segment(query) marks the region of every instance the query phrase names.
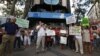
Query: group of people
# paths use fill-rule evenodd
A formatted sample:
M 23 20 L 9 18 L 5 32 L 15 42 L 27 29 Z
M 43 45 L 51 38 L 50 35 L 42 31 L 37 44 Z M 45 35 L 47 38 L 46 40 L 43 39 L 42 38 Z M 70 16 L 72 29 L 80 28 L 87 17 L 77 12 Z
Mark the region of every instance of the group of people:
M 69 38 L 68 36 L 69 41 L 68 42 L 71 49 L 75 49 L 76 52 L 80 52 L 81 54 L 88 53 L 89 54 L 93 52 L 93 49 L 100 47 L 100 32 L 97 28 L 96 26 L 84 26 L 84 27 L 79 24 L 73 24 L 69 26 Z
M 23 28 L 19 27 L 16 23 L 16 18 L 13 16 L 11 16 L 7 19 L 10 19 L 8 21 L 0 26 L 0 56 L 13 56 L 13 48 L 19 48 L 24 47 L 25 48 L 31 45 L 31 38 L 32 34 L 30 29 L 28 28 Z
M 21 48 L 23 45 L 26 48 L 31 45 L 32 42 L 33 44 L 33 41 L 36 46 L 36 51 L 37 53 L 41 51 L 44 51 L 49 48 L 53 46 L 61 46 L 61 50 L 62 49 L 67 46 L 69 46 L 69 47 L 77 52 L 81 52 L 79 53 L 84 54 L 84 52 L 88 52 L 91 53 L 94 45 L 95 48 L 98 44 L 99 46 L 100 40 L 100 34 L 99 36 L 100 32 L 96 29 L 95 28 L 97 27 L 91 27 L 85 26 L 87 27 L 81 27 L 81 25 L 79 24 L 72 24 L 67 27 L 62 26 L 58 28 L 59 27 L 53 27 L 50 25 L 44 24 L 43 22 L 39 21 L 39 22 L 35 27 L 29 28 L 22 28 L 18 27 L 18 25 L 14 22 L 16 22 L 16 18 L 12 16 L 13 17 L 10 17 L 8 22 L 5 23 L 0 26 L 0 56 L 4 56 L 5 55 L 9 56 L 13 56 L 13 48 L 18 48 L 16 47 Z M 1 42 L 1 38 L 2 36 L 2 40 Z M 41 50 L 40 48 L 41 45 Z M 6 49 L 6 53 L 5 51 Z

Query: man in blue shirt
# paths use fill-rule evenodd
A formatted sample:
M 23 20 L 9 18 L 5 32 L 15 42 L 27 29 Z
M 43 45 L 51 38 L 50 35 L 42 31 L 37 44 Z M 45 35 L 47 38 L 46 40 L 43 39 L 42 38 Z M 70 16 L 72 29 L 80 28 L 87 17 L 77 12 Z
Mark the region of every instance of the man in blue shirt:
M 13 56 L 13 44 L 14 44 L 15 35 L 18 29 L 18 25 L 15 23 L 16 22 L 16 18 L 12 16 L 10 17 L 10 21 L 9 22 L 7 22 L 1 25 L 3 29 L 4 34 L 2 38 L 2 44 L 3 46 L 2 47 L 3 48 L 1 52 L 2 52 L 2 54 L 0 54 L 1 55 L 4 56 L 5 52 L 8 52 L 6 53 L 7 56 Z M 3 50 L 8 49 L 6 51 Z M 8 47 L 8 48 L 5 48 Z M 3 47 L 4 47 L 4 48 Z

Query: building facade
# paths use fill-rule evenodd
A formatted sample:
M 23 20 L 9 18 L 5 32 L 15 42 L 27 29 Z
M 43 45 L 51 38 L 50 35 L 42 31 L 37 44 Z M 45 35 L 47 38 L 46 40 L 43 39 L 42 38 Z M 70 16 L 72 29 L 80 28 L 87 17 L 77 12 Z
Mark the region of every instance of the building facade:
M 59 4 L 63 6 L 67 7 L 67 4 L 68 0 L 59 0 Z M 44 0 L 34 0 L 34 4 L 43 4 L 44 2 Z
M 65 24 L 66 23 L 66 17 L 71 16 L 72 14 L 71 14 L 71 9 L 70 9 L 70 0 L 34 0 L 34 6 L 31 8 L 31 10 L 29 11 L 29 13 L 28 13 L 28 19 L 30 21 L 30 26 L 36 23 L 36 22 L 38 22 L 38 21 L 43 21 L 44 23 L 54 23 L 54 24 L 57 24 L 57 25 L 61 23 L 64 23 Z M 54 5 L 54 4 L 47 4 L 46 1 L 49 1 L 50 3 L 56 3 L 56 1 L 57 1 L 58 3 Z M 58 2 L 59 1 L 59 2 Z M 49 19 L 49 20 L 48 20 Z
M 91 19 L 99 19 L 100 18 L 99 13 L 100 15 L 99 11 L 98 2 L 96 2 L 91 8 L 87 14 L 87 16 Z

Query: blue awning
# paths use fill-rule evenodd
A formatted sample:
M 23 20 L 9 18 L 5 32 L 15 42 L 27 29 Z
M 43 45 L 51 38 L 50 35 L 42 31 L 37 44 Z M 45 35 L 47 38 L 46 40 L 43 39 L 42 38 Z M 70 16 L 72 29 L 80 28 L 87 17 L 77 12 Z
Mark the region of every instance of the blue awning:
M 66 19 L 66 17 L 68 17 L 72 15 L 73 14 L 67 13 L 61 13 L 49 12 L 28 12 L 28 18 L 43 18 L 52 19 L 56 18 L 54 19 Z

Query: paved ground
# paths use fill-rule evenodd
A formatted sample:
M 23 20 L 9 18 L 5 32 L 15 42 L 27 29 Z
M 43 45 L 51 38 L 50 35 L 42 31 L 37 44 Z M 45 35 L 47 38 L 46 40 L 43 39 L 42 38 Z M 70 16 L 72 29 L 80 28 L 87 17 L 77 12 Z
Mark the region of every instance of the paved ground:
M 76 53 L 73 51 L 67 48 L 63 50 L 62 50 L 58 47 L 53 48 L 55 47 L 53 47 L 46 51 L 47 52 L 42 52 L 38 54 L 36 54 L 36 52 L 35 47 L 31 47 L 24 49 L 20 50 L 16 50 L 14 54 L 14 56 L 82 56 L 81 54 L 77 53 Z M 84 54 L 86 55 L 82 55 L 84 56 L 100 56 L 100 50 L 97 51 L 97 50 L 94 52 L 92 53 L 94 54 L 89 55 Z

